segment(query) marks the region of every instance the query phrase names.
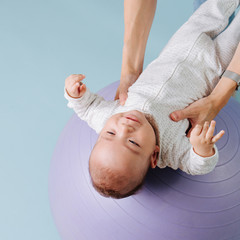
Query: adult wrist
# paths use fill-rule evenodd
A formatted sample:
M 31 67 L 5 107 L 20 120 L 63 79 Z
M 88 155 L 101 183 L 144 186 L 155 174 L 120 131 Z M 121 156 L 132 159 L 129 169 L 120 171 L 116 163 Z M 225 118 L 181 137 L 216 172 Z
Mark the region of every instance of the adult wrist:
M 122 75 L 121 74 L 120 85 L 123 86 L 127 86 L 129 87 L 135 83 L 139 76 L 140 75 L 129 73 L 128 74 Z
M 142 73 L 142 69 L 140 68 L 138 69 L 130 67 L 132 66 L 126 65 L 128 66 L 122 66 L 121 77 L 121 81 L 130 81 L 134 79 L 136 80 L 140 75 Z
M 121 76 L 131 75 L 135 75 L 139 76 L 142 72 L 143 68 L 144 57 L 145 49 L 143 53 L 142 50 L 142 48 L 138 49 L 137 50 L 136 45 L 134 49 L 134 47 L 124 45 L 123 49 L 122 60 L 122 65 Z
M 223 76 L 222 76 L 220 80 L 212 92 L 209 96 L 210 101 L 213 103 L 214 107 L 215 108 L 216 108 L 220 111 L 227 103 L 231 96 L 232 96 L 236 89 L 237 83 L 230 79 Z
M 236 71 L 232 71 L 227 69 L 222 76 L 232 80 L 233 81 L 234 81 L 236 88 L 234 89 L 238 90 L 238 88 L 240 85 L 240 74 L 235 72 Z
M 215 112 L 219 112 L 227 102 L 226 100 L 225 102 L 223 97 L 220 93 L 216 93 L 212 92 L 208 97 L 208 101 L 209 101 L 211 105 L 213 110 L 215 110 Z

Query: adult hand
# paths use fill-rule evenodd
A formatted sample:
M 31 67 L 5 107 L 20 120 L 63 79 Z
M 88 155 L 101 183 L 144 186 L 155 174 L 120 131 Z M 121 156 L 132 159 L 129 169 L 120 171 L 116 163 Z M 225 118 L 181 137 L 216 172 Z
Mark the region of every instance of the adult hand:
M 190 121 L 191 125 L 191 129 L 187 132 L 187 137 L 189 137 L 192 130 L 197 124 L 203 126 L 204 122 L 207 121 L 209 122 L 214 119 L 221 109 L 222 108 L 218 108 L 215 104 L 215 98 L 210 95 L 209 96 L 201 99 L 191 104 L 187 107 L 184 109 L 175 111 L 170 114 L 170 117 L 172 120 L 177 122 L 184 119 L 188 119 Z
M 142 0 L 124 0 L 124 40 L 122 60 L 121 80 L 115 96 L 115 100 L 120 98 L 120 104 L 124 105 L 126 100 L 128 96 L 128 88 L 136 81 L 138 77 L 142 72 L 145 52 L 147 41 L 155 13 L 157 2 L 157 0 L 148 0 L 150 1 Z
M 119 86 L 116 92 L 115 98 L 114 100 L 120 99 L 119 100 L 121 105 L 124 105 L 126 100 L 128 96 L 128 88 L 137 80 L 138 76 L 139 75 L 129 74 L 124 77 L 121 78 Z

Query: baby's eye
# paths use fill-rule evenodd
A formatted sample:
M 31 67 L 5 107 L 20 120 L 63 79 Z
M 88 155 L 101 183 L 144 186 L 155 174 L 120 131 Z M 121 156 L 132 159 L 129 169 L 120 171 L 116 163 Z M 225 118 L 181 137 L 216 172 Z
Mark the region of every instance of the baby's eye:
M 129 140 L 130 142 L 138 146 L 139 147 L 140 147 L 139 144 L 138 144 L 135 142 L 131 140 Z
M 114 135 L 114 133 L 110 131 L 107 131 L 108 134 Z

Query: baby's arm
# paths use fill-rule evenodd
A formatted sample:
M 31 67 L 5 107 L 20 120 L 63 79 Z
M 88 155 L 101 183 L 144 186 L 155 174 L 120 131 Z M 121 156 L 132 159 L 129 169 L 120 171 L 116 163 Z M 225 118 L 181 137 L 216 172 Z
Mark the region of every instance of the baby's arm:
M 215 154 L 214 145 L 224 134 L 223 130 L 218 133 L 217 135 L 213 136 L 216 123 L 215 121 L 211 121 L 211 123 L 209 127 L 209 122 L 205 121 L 203 128 L 201 125 L 196 125 L 193 129 L 190 135 L 190 143 L 192 144 L 194 152 L 200 156 L 203 157 L 209 157 L 214 155 Z
M 215 125 L 215 121 L 212 121 L 209 128 L 209 124 L 205 123 L 204 127 L 197 125 L 191 133 L 190 139 L 185 135 L 183 135 L 174 142 L 174 148 L 179 150 L 177 153 L 171 149 L 168 153 L 168 158 L 174 162 L 178 162 L 180 157 L 179 168 L 183 171 L 189 174 L 194 175 L 201 175 L 206 174 L 212 171 L 215 167 L 218 161 L 219 156 L 217 146 L 216 148 L 215 144 L 223 135 L 225 131 L 221 131 L 215 136 L 213 136 Z
M 180 147 L 182 146 L 182 151 L 186 154 L 183 154 L 182 162 L 180 168 L 184 171 L 190 174 L 195 175 L 199 175 L 206 174 L 212 171 L 215 167 L 218 161 L 218 152 L 217 148 L 215 144 L 223 135 L 225 131 L 221 131 L 215 136 L 213 136 L 214 132 L 215 125 L 215 121 L 212 121 L 209 128 L 209 122 L 205 123 L 203 127 L 200 125 L 195 126 L 191 133 L 190 140 L 186 136 L 182 139 Z
M 65 89 L 64 96 L 68 101 L 68 107 L 73 109 L 76 113 L 78 117 L 87 122 L 90 127 L 94 129 L 98 134 L 104 125 L 104 122 L 112 115 L 113 111 L 118 105 L 118 101 L 107 101 L 102 97 L 96 94 L 90 92 L 86 85 L 81 82 L 85 77 L 84 75 L 80 74 L 71 74 L 65 81 Z

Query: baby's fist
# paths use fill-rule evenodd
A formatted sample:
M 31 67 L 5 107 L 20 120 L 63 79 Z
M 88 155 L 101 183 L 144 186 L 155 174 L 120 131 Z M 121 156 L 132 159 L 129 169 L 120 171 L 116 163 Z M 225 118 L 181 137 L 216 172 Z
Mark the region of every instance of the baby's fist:
M 85 75 L 81 74 L 73 74 L 66 78 L 65 83 L 65 87 L 66 91 L 70 97 L 75 98 L 79 98 L 83 96 L 83 95 L 86 91 L 86 85 L 81 82 L 85 77 Z

